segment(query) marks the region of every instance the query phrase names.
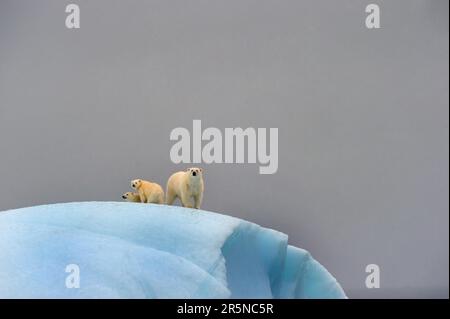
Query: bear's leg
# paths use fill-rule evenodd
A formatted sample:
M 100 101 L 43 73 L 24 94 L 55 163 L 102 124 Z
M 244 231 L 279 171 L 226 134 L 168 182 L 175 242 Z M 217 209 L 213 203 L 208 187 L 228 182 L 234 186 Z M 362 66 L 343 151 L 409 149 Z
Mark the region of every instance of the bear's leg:
M 146 203 L 146 198 L 144 193 L 140 191 L 139 194 L 141 204 L 142 203 Z
M 192 208 L 191 202 L 189 196 L 187 196 L 183 191 L 181 194 L 181 201 L 183 206 L 187 208 Z
M 203 194 L 199 194 L 195 196 L 194 195 L 194 199 L 195 201 L 194 206 L 196 209 L 200 209 L 200 208 L 202 201 Z
M 161 203 L 161 198 L 160 194 L 155 194 L 152 199 L 152 203 L 159 204 Z
M 168 205 L 172 205 L 177 196 L 176 195 L 174 191 L 170 189 L 167 190 L 166 199 L 166 204 Z
M 162 204 L 163 203 L 163 199 L 161 195 L 159 194 L 151 194 L 148 200 L 148 203 Z

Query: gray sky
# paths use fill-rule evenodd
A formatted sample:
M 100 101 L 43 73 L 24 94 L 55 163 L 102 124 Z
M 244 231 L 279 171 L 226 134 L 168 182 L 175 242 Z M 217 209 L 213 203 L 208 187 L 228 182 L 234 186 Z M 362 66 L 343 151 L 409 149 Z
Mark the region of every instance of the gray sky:
M 365 29 L 365 6 L 372 2 L 347 0 L 270 1 L 266 0 L 197 1 L 72 1 L 81 7 L 81 29 L 68 31 L 65 26 L 65 3 L 60 1 L 0 1 L 0 210 L 56 202 L 102 200 L 121 200 L 120 195 L 129 189 L 129 180 L 138 177 L 154 180 L 164 186 L 170 173 L 191 166 L 171 164 L 169 133 L 176 127 L 192 128 L 192 119 L 201 119 L 203 127 L 279 128 L 279 167 L 276 175 L 259 175 L 257 164 L 203 164 L 206 185 L 204 209 L 236 216 L 289 234 L 291 244 L 307 249 L 338 279 L 350 297 L 448 297 L 449 146 L 448 1 L 371 1 L 381 6 L 381 30 Z M 381 289 L 365 289 L 365 265 L 377 263 L 381 269 Z

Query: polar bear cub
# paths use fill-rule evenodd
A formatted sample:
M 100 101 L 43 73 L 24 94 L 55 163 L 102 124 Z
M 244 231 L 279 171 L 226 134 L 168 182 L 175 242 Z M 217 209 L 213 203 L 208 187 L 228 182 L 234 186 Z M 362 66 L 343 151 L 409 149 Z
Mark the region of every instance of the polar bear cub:
M 129 202 L 141 202 L 140 197 L 138 193 L 131 192 L 127 192 L 122 195 L 122 197 L 123 199 Z
M 140 203 L 149 203 L 164 204 L 164 192 L 162 188 L 159 184 L 139 179 L 134 179 L 136 180 L 131 181 L 131 187 L 137 191 L 140 199 Z
M 181 202 L 184 207 L 193 208 L 199 209 L 202 203 L 204 187 L 203 176 L 202 174 L 203 172 L 201 168 L 197 168 L 193 167 L 195 168 L 190 168 L 185 171 L 177 172 L 170 176 L 167 183 L 166 196 L 166 203 L 169 205 L 174 204 L 173 203 L 177 197 L 181 200 Z M 194 201 L 194 205 L 192 205 L 192 197 Z

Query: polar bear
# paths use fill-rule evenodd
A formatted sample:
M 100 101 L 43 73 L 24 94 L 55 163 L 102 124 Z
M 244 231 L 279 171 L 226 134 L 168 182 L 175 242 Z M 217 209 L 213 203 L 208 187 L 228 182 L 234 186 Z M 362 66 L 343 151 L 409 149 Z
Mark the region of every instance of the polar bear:
M 177 172 L 170 176 L 167 183 L 166 196 L 166 203 L 169 205 L 173 204 L 174 200 L 178 197 L 184 207 L 193 208 L 199 209 L 202 203 L 204 187 L 203 176 L 202 174 L 203 172 L 201 168 L 197 168 L 193 167 L 195 168 L 190 168 L 185 171 Z M 192 205 L 191 198 L 195 199 L 194 200 L 194 205 Z
M 159 184 L 139 179 L 134 179 L 136 180 L 131 181 L 131 187 L 137 191 L 139 195 L 141 203 L 149 203 L 164 204 L 164 192 L 162 188 Z
M 138 193 L 131 192 L 127 192 L 122 195 L 122 198 L 128 202 L 141 202 L 140 197 Z

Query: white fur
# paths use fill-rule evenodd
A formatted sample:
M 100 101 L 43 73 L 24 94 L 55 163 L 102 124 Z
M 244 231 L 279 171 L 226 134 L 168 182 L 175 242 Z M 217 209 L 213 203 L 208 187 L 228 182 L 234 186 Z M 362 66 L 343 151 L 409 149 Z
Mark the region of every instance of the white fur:
M 170 176 L 167 183 L 166 196 L 166 203 L 171 206 L 177 197 L 181 200 L 181 202 L 184 207 L 193 208 L 199 209 L 203 200 L 204 184 L 202 172 L 202 169 L 198 168 L 190 168 L 189 170 L 177 172 Z M 195 172 L 196 176 L 192 176 Z M 192 198 L 194 202 L 192 205 Z

